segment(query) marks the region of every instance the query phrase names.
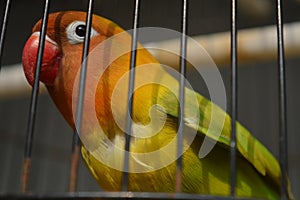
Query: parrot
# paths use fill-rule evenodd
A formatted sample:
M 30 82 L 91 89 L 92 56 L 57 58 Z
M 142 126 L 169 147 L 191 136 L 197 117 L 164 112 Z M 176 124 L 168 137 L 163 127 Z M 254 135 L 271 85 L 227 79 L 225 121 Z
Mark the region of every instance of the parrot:
M 107 191 L 121 191 L 124 162 L 124 149 L 126 133 L 124 122 L 127 115 L 127 102 L 124 98 L 128 92 L 128 75 L 130 71 L 131 41 L 131 35 L 117 24 L 106 18 L 93 14 L 89 48 L 88 70 L 93 67 L 103 71 L 99 73 L 87 73 L 87 81 L 84 96 L 84 108 L 88 107 L 83 113 L 81 136 L 82 143 L 81 154 L 89 170 L 101 188 Z M 172 193 L 176 192 L 176 156 L 177 150 L 176 145 L 173 141 L 178 135 L 179 102 L 174 92 L 179 90 L 179 81 L 164 69 L 160 63 L 152 56 L 148 50 L 138 43 L 136 53 L 136 69 L 135 83 L 140 85 L 136 87 L 132 97 L 132 133 L 130 143 L 130 149 L 128 179 L 128 190 L 135 192 L 161 192 Z M 230 195 L 230 159 L 231 117 L 221 108 L 199 93 L 185 86 L 185 105 L 183 119 L 183 126 L 181 187 L 181 191 L 185 193 L 225 196 Z M 76 130 L 74 107 L 77 103 L 74 93 L 78 92 L 78 79 L 81 69 L 83 48 L 86 30 L 86 13 L 79 11 L 63 11 L 49 14 L 47 25 L 46 36 L 40 74 L 40 81 L 45 85 L 50 96 L 68 124 Z M 269 150 L 259 141 L 240 123 L 236 122 L 237 153 L 236 158 L 236 181 L 235 194 L 239 197 L 244 197 L 268 199 L 280 199 L 280 192 L 281 176 L 286 177 L 288 198 L 293 199 L 289 180 L 287 175 L 282 175 L 279 163 Z M 33 86 L 35 74 L 37 54 L 42 20 L 39 20 L 33 28 L 32 33 L 24 46 L 22 57 L 23 70 L 28 83 Z M 200 158 L 198 154 L 201 145 L 206 137 L 216 144 L 205 157 Z M 221 128 L 209 127 L 212 120 L 212 110 L 216 110 L 217 116 L 224 116 L 224 122 Z M 151 163 L 165 163 L 160 167 L 154 168 Z M 212 132 L 220 129 L 220 136 L 216 138 Z M 111 40 L 120 34 L 125 34 L 125 36 Z M 170 85 L 160 84 L 154 81 L 161 81 Z M 155 156 L 146 156 L 155 151 Z M 143 80 L 150 81 L 144 85 Z M 98 46 L 106 46 L 97 50 Z

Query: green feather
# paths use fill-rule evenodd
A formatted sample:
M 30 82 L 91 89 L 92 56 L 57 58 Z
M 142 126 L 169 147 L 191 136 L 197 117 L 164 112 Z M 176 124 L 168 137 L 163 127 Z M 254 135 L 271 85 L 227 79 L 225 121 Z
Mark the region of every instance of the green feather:
M 196 130 L 199 135 L 206 136 L 218 142 L 217 145 L 228 151 L 230 150 L 231 130 L 231 118 L 224 110 L 201 95 L 185 87 L 185 98 L 184 119 L 185 125 Z M 238 122 L 236 122 L 236 128 L 237 150 L 259 173 L 275 185 L 279 192 L 279 190 L 281 179 L 281 172 L 279 164 L 275 157 L 268 151 L 266 147 L 259 142 L 256 138 L 252 136 L 250 132 Z M 175 96 L 166 88 L 160 87 L 160 92 L 158 92 L 157 103 L 161 105 L 165 108 L 167 114 L 178 118 L 178 102 Z M 173 80 L 173 78 L 166 75 L 164 76 L 165 82 L 173 82 L 169 85 L 173 85 L 176 88 L 178 88 L 178 82 Z M 223 127 L 220 130 L 219 124 L 210 126 L 210 124 L 223 119 L 224 121 Z M 286 176 L 289 198 L 293 198 L 290 188 L 290 184 L 287 176 Z M 195 109 L 199 109 L 199 119 L 190 119 L 195 117 L 194 112 Z M 215 118 L 212 119 L 212 110 L 214 110 Z M 220 135 L 217 131 L 222 130 Z

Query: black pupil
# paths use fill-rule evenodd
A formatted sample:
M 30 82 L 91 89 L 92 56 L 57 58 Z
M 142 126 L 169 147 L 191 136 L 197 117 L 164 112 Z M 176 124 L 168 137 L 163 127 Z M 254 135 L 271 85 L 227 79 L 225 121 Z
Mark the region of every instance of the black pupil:
M 86 32 L 86 26 L 84 25 L 80 25 L 76 27 L 75 33 L 80 37 L 84 37 Z

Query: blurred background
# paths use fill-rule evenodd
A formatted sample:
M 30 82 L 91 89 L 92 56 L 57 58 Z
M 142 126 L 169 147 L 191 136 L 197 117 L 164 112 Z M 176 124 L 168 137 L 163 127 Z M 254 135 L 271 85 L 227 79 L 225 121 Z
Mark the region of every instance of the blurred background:
M 275 1 L 267 0 L 239 0 L 238 5 L 237 25 L 244 39 L 239 42 L 240 48 L 245 44 L 252 44 L 250 54 L 244 49 L 239 49 L 238 90 L 238 120 L 246 127 L 278 158 L 278 91 L 276 45 L 276 29 L 269 26 L 276 25 L 276 6 Z M 42 16 L 44 2 L 39 0 L 12 0 L 2 61 L 2 70 L 0 77 L 0 193 L 20 193 L 20 180 L 23 157 L 30 99 L 30 92 L 28 85 L 24 80 L 24 76 L 20 68 L 22 49 L 26 40 L 30 36 L 32 27 Z M 68 190 L 69 171 L 73 131 L 68 126 L 46 93 L 42 92 L 39 98 L 35 130 L 32 167 L 30 176 L 29 189 L 34 193 L 63 192 Z M 288 129 L 288 168 L 294 194 L 296 199 L 300 199 L 300 152 L 297 148 L 297 144 L 300 140 L 299 106 L 300 98 L 299 90 L 300 80 L 300 43 L 298 38 L 300 29 L 300 0 L 295 0 L 283 1 L 283 18 L 286 28 L 293 32 L 285 36 L 287 54 L 286 58 Z M 197 37 L 203 44 L 218 66 L 222 75 L 227 92 L 229 95 L 229 68 L 230 64 L 229 37 L 231 13 L 231 1 L 205 0 L 190 0 L 188 12 L 188 35 Z M 140 27 L 162 27 L 180 31 L 181 25 L 181 0 L 145 0 L 141 2 Z M 134 0 L 96 0 L 94 12 L 114 21 L 125 29 L 131 29 L 132 23 Z M 66 10 L 85 10 L 87 6 L 87 0 L 52 0 L 50 6 L 50 12 Z M 81 160 L 78 181 L 78 191 L 99 191 L 99 187 L 90 174 Z M 5 1 L 1 0 L 0 5 L 0 17 L 3 17 Z M 13 85 L 18 82 L 25 85 L 18 90 Z M 197 81 L 193 76 L 191 71 L 187 72 L 193 81 Z M 200 91 L 204 90 L 200 83 L 195 87 Z M 13 73 L 17 78 L 6 78 Z M 253 32 L 258 34 L 260 38 L 254 38 Z

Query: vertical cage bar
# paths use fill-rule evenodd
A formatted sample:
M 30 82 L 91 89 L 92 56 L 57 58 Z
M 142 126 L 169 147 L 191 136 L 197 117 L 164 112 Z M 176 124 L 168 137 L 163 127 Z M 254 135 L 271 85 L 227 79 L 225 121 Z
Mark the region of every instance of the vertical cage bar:
M 92 19 L 94 3 L 94 0 L 89 0 L 88 3 L 87 13 L 86 18 L 86 30 L 82 54 L 82 63 L 80 71 L 79 87 L 78 94 L 78 100 L 77 104 L 75 124 L 76 125 L 77 133 L 75 129 L 74 131 L 73 140 L 73 144 L 74 146 L 71 160 L 70 173 L 69 187 L 69 191 L 74 192 L 76 189 L 77 184 L 78 166 L 80 150 L 80 141 L 79 137 L 81 130 L 81 126 L 83 113 L 84 101 L 85 88 L 87 68 L 89 48 L 92 23 Z
M 182 190 L 182 157 L 183 147 L 182 149 L 183 141 L 184 114 L 185 100 L 185 85 L 186 67 L 186 63 L 187 41 L 187 36 L 186 38 L 187 30 L 187 12 L 188 0 L 183 0 L 182 3 L 182 23 L 181 21 L 182 28 L 180 50 L 180 61 L 179 59 L 180 65 L 180 74 L 181 74 L 179 82 L 179 97 L 178 118 L 178 124 L 177 145 L 177 157 L 178 157 L 176 165 L 177 166 L 176 175 L 176 192 L 181 192 Z
M 8 19 L 10 7 L 10 0 L 7 0 L 6 3 L 4 14 L 2 22 L 1 30 L 0 41 L 0 72 L 1 70 L 2 66 L 1 62 L 2 64 L 3 47 L 4 49 L 5 34 L 6 32 Z
M 140 3 L 139 0 L 135 0 L 134 12 L 133 27 L 131 46 L 130 66 L 128 96 L 127 103 L 128 107 L 126 121 L 126 126 L 125 143 L 125 147 L 124 164 L 123 169 L 122 184 L 122 188 L 123 192 L 128 190 L 129 174 L 129 162 L 130 142 L 131 138 L 132 120 L 131 118 L 133 109 L 133 100 L 134 102 L 133 96 L 134 88 L 135 70 L 136 62 L 137 46 L 138 30 L 137 30 L 139 22 Z
M 236 131 L 237 109 L 237 29 L 236 24 L 237 16 L 236 18 L 237 10 L 237 2 L 236 0 L 232 0 L 231 11 L 231 67 L 230 80 L 231 78 L 230 85 L 231 90 L 230 97 L 230 101 L 231 105 L 230 109 L 231 119 L 231 142 L 230 144 L 231 148 L 231 152 L 230 157 L 231 155 L 230 177 L 230 195 L 235 197 L 236 175 Z
M 76 130 L 75 129 L 73 135 L 72 148 L 72 152 L 70 164 L 70 169 L 69 186 L 68 191 L 71 192 L 75 192 L 77 187 L 78 168 L 79 164 L 80 154 L 80 144 L 81 146 L 80 140 L 78 134 Z
M 35 122 L 35 118 L 36 114 L 38 98 L 39 84 L 40 72 L 42 61 L 45 41 L 46 35 L 47 26 L 50 0 L 45 0 L 43 18 L 42 17 L 42 22 L 41 31 L 39 39 L 38 54 L 36 60 L 36 65 L 34 81 L 33 89 L 32 89 L 30 105 L 28 121 L 27 128 L 27 132 L 25 146 L 23 165 L 21 179 L 21 191 L 22 193 L 26 193 L 28 189 L 28 185 L 30 170 L 32 150 L 34 133 Z
M 282 175 L 281 180 L 281 199 L 283 200 L 287 199 L 287 185 L 286 181 L 287 167 L 287 121 L 286 98 L 286 91 L 285 68 L 284 45 L 283 31 L 282 10 L 282 0 L 276 0 L 277 10 L 277 32 L 278 54 L 278 68 L 279 90 L 279 161 Z

